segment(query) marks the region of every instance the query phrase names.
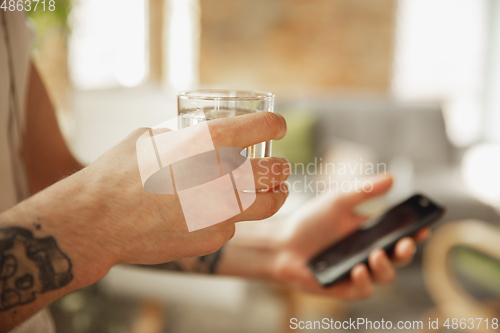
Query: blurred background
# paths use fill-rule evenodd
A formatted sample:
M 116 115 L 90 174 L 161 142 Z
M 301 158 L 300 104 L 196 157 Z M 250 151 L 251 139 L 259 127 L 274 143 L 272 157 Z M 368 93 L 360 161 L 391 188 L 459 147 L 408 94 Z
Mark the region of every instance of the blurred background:
M 60 124 L 73 151 L 84 163 L 90 163 L 137 127 L 155 125 L 177 114 L 176 91 L 199 88 L 257 89 L 276 93 L 276 111 L 286 116 L 289 127 L 287 138 L 274 144 L 274 156 L 287 156 L 292 163 L 308 163 L 317 158 L 336 163 L 347 162 L 384 163 L 396 178 L 396 185 L 388 197 L 377 204 L 379 210 L 419 190 L 449 208 L 441 225 L 460 227 L 451 221 L 477 219 L 487 223 L 470 222 L 462 238 L 448 239 L 455 229 L 435 235 L 450 247 L 433 251 L 449 251 L 446 261 L 438 263 L 418 252 L 415 262 L 401 271 L 395 284 L 378 288 L 372 300 L 350 303 L 310 296 L 262 282 L 188 276 L 117 266 L 98 284 L 64 297 L 51 307 L 60 332 L 286 332 L 291 315 L 304 320 L 365 317 L 374 320 L 418 320 L 448 312 L 440 305 L 454 297 L 437 293 L 424 279 L 427 269 L 434 272 L 433 265 L 452 267 L 434 279 L 460 284 L 456 292 L 471 301 L 463 306 L 490 307 L 500 296 L 500 262 L 492 254 L 499 243 L 482 240 L 480 229 L 499 236 L 500 224 L 500 0 L 88 0 L 58 0 L 55 12 L 35 12 L 30 14 L 38 36 L 34 56 L 57 107 Z M 274 219 L 286 219 L 314 193 L 292 193 L 286 205 Z

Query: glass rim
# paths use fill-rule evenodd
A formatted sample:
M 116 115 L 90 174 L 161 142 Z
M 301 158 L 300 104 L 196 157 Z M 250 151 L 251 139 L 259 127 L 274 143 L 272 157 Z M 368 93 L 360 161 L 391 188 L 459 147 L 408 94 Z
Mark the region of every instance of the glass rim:
M 260 101 L 274 98 L 274 94 L 270 92 L 247 90 L 221 89 L 197 89 L 191 90 L 178 92 L 177 97 L 181 99 L 192 100 L 201 100 L 214 101 L 218 100 L 229 101 Z M 219 94 L 222 96 L 209 96 L 209 94 Z

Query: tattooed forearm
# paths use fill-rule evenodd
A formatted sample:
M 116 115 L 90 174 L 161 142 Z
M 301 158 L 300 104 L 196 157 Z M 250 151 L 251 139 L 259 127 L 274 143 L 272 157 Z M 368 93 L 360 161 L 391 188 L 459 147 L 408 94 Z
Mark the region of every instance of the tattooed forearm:
M 216 273 L 217 264 L 219 263 L 224 247 L 215 252 L 211 254 L 199 257 L 193 258 L 188 258 L 166 263 L 156 265 L 148 266 L 157 269 L 173 271 L 181 271 L 197 273 L 212 274 Z
M 14 306 L 28 303 L 36 300 L 36 294 L 60 288 L 68 284 L 73 278 L 71 271 L 72 265 L 70 260 L 58 247 L 54 237 L 34 238 L 32 232 L 23 228 L 11 227 L 13 228 L 0 228 L 0 311 L 6 310 Z

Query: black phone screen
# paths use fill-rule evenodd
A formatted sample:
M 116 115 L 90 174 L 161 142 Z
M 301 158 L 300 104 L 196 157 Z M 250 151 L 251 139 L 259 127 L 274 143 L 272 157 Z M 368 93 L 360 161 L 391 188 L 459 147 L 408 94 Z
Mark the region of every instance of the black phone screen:
M 366 263 L 370 252 L 376 248 L 382 248 L 388 251 L 392 250 L 398 240 L 403 237 L 411 235 L 426 225 L 438 219 L 445 210 L 422 195 L 415 195 L 402 203 L 394 207 L 370 223 L 371 227 L 358 230 L 324 251 L 311 260 L 309 265 L 313 273 L 319 282 L 325 286 L 335 283 L 349 276 L 349 272 L 356 264 L 364 262 Z

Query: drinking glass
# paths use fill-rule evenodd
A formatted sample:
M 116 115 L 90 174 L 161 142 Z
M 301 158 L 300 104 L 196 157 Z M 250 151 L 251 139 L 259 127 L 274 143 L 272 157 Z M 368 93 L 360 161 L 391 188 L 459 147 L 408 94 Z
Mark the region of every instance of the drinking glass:
M 177 96 L 178 103 L 179 129 L 185 128 L 203 122 L 215 119 L 239 116 L 264 111 L 273 112 L 274 108 L 274 94 L 269 92 L 251 91 L 222 90 L 212 89 L 202 89 L 192 91 L 180 92 Z M 259 157 L 267 157 L 271 156 L 271 141 L 267 141 L 246 148 L 246 157 L 254 158 Z

